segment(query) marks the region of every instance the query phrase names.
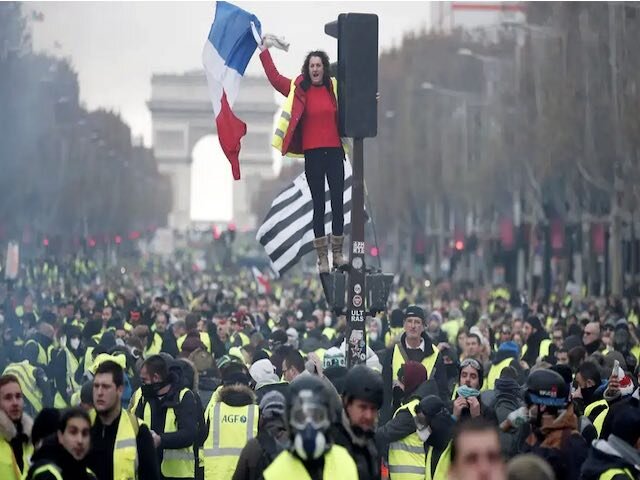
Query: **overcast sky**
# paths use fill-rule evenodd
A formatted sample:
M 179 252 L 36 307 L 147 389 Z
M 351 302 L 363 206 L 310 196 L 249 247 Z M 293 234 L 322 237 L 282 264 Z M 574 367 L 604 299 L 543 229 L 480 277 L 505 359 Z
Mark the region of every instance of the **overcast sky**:
M 201 52 L 213 18 L 215 2 L 34 2 L 23 4 L 26 11 L 35 10 L 44 13 L 44 22 L 33 24 L 33 43 L 36 50 L 45 50 L 56 55 L 70 57 L 79 77 L 81 99 L 89 109 L 104 107 L 119 111 L 131 127 L 133 135 L 143 135 L 148 146 L 151 139 L 150 115 L 145 103 L 150 97 L 150 78 L 153 73 L 179 73 L 201 67 Z M 349 12 L 376 13 L 379 17 L 380 49 L 400 43 L 404 31 L 420 29 L 428 25 L 430 2 L 356 2 L 303 1 L 286 2 L 254 1 L 234 3 L 256 15 L 262 23 L 263 31 L 285 36 L 292 45 L 288 53 L 277 51 L 274 55 L 276 63 L 283 74 L 291 76 L 298 71 L 306 52 L 313 49 L 324 49 L 336 60 L 337 41 L 324 34 L 324 24 L 337 18 L 337 14 Z M 262 68 L 256 53 L 250 64 L 247 72 L 262 75 Z
M 35 50 L 70 58 L 79 76 L 81 101 L 91 110 L 101 107 L 119 112 L 131 128 L 134 137 L 142 136 L 146 145 L 151 147 L 151 117 L 146 105 L 151 95 L 150 77 L 155 73 L 179 73 L 202 68 L 201 53 L 213 19 L 216 2 L 42 2 L 24 3 L 25 14 L 34 9 L 44 14 L 44 21 L 33 24 L 33 44 Z M 276 2 L 233 2 L 254 14 L 261 20 L 263 32 L 284 36 L 291 44 L 288 52 L 272 49 L 276 64 L 283 75 L 292 76 L 298 73 L 306 52 L 316 49 L 325 49 L 333 60 L 337 59 L 337 41 L 323 33 L 325 23 L 336 20 L 339 13 L 355 12 L 376 13 L 379 17 L 379 44 L 381 50 L 400 44 L 404 32 L 428 27 L 431 4 L 425 1 L 401 2 L 352 1 L 348 2 L 308 1 Z M 208 220 L 230 220 L 232 216 L 232 179 L 229 167 L 216 139 L 206 137 L 194 147 L 192 172 L 191 219 Z M 265 75 L 256 53 L 250 62 L 247 74 Z M 274 158 L 276 170 L 280 159 Z

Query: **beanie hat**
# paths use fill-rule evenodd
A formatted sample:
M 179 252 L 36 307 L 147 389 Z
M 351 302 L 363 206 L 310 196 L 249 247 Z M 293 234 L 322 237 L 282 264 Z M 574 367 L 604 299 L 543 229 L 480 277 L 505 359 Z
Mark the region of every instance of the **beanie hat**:
M 284 417 L 286 401 L 282 393 L 278 391 L 273 390 L 266 393 L 260 401 L 259 406 L 260 414 L 261 418 L 270 419 L 276 417 Z
M 432 418 L 444 409 L 446 408 L 444 403 L 440 397 L 436 395 L 428 395 L 422 399 L 416 408 L 416 410 L 424 414 L 428 419 Z
M 402 310 L 398 309 L 394 309 L 391 313 L 390 318 L 390 326 L 393 328 L 401 328 L 403 325 L 404 318 L 404 314 Z
M 412 361 L 408 361 L 401 367 L 398 375 L 404 386 L 404 392 L 406 396 L 414 392 L 417 387 L 427 380 L 427 373 L 426 369 L 422 363 Z
M 60 421 L 60 410 L 53 408 L 43 408 L 34 420 L 31 436 L 32 436 L 32 442 L 34 446 L 40 441 L 53 434 L 57 431 Z
M 412 305 L 407 307 L 404 313 L 404 320 L 405 320 L 410 317 L 417 317 L 421 319 L 424 323 L 425 318 L 425 314 L 423 309 L 420 307 L 416 305 Z
M 441 325 L 443 321 L 442 316 L 440 312 L 436 310 L 434 310 L 434 311 L 430 313 L 428 320 L 430 321 L 432 320 L 436 320 L 439 325 Z
M 519 347 L 517 343 L 513 341 L 506 341 L 508 342 L 504 342 L 499 346 L 498 351 L 501 351 L 513 353 L 517 357 L 519 353 Z
M 227 386 L 228 385 L 240 384 L 245 385 L 249 385 L 250 378 L 247 374 L 246 369 L 244 365 L 237 362 L 232 361 L 225 366 L 221 373 L 222 381 L 223 385 Z
M 332 347 L 325 351 L 323 359 L 323 369 L 339 366 L 340 367 L 346 367 L 346 362 L 345 355 L 343 351 L 337 347 Z
M 344 394 L 345 382 L 348 371 L 345 366 L 330 366 L 324 370 L 324 375 L 331 383 L 340 395 Z
M 541 322 L 538 316 L 534 315 L 530 315 L 525 321 L 525 322 L 530 324 L 533 328 L 539 331 L 543 330 L 543 327 Z
M 278 347 L 277 346 L 286 344 L 288 339 L 287 334 L 282 330 L 277 329 L 279 330 L 275 330 L 270 334 L 269 339 L 274 349 Z

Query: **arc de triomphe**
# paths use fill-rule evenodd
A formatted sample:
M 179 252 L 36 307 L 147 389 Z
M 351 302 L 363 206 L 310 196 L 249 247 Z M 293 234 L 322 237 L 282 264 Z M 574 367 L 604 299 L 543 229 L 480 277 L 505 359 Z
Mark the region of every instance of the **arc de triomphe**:
M 152 118 L 153 146 L 160 173 L 170 176 L 173 195 L 172 210 L 169 215 L 168 223 L 171 228 L 185 230 L 190 224 L 191 170 L 193 148 L 202 137 L 217 133 L 211 102 L 209 98 L 204 71 L 193 71 L 181 75 L 169 74 L 154 74 L 151 79 L 152 91 L 148 105 Z M 273 161 L 270 144 L 273 131 L 273 120 L 277 107 L 272 89 L 265 77 L 243 77 L 239 94 L 233 107 L 234 113 L 247 124 L 247 132 L 241 143 L 240 161 L 242 180 L 233 182 L 233 220 L 239 228 L 255 228 L 257 220 L 251 211 L 251 193 L 263 179 L 273 177 Z M 228 164 L 227 159 L 215 159 Z

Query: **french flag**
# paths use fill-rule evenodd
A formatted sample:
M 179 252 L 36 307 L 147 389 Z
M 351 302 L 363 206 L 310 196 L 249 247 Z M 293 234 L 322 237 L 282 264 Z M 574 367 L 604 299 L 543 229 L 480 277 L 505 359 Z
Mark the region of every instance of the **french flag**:
M 261 25 L 256 16 L 228 2 L 217 1 L 214 19 L 202 55 L 209 91 L 215 116 L 219 140 L 223 151 L 230 162 L 234 179 L 240 180 L 239 154 L 241 138 L 246 134 L 246 124 L 234 115 L 232 108 L 239 91 L 240 81 L 253 54 L 257 47 L 255 28 L 259 37 L 261 33 Z

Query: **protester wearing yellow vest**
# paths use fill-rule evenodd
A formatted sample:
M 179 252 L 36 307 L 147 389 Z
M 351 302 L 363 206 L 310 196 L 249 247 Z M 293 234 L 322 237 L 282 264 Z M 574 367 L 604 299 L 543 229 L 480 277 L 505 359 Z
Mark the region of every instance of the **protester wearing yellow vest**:
M 207 435 L 203 445 L 204 455 L 204 480 L 231 480 L 235 471 L 239 456 L 246 443 L 257 435 L 258 419 L 258 408 L 255 402 L 255 395 L 248 385 L 250 379 L 244 366 L 234 363 L 230 363 L 222 371 L 222 378 L 223 386 L 215 392 L 206 408 L 205 415 L 205 422 L 207 429 Z
M 382 368 L 383 378 L 385 385 L 385 393 L 388 397 L 389 392 L 393 392 L 393 398 L 385 398 L 385 408 L 392 408 L 387 417 L 397 408 L 397 399 L 401 394 L 398 385 L 398 372 L 401 366 L 410 360 L 422 363 L 426 370 L 429 379 L 434 380 L 438 387 L 439 393 L 443 398 L 448 396 L 448 383 L 443 361 L 438 349 L 424 332 L 424 325 L 425 315 L 423 309 L 417 306 L 408 306 L 405 312 L 404 332 L 397 343 L 387 350 Z
M 517 372 L 520 371 L 519 359 L 519 349 L 517 344 L 511 341 L 501 343 L 491 363 L 486 380 L 483 385 L 483 390 L 493 390 L 495 387 L 495 383 L 503 369 L 509 366 L 513 367 Z
M 87 464 L 100 480 L 161 480 L 154 443 L 149 428 L 132 414 L 121 408 L 121 401 L 124 388 L 124 373 L 122 367 L 113 361 L 108 360 L 103 362 L 97 367 L 93 381 L 93 402 L 95 410 L 91 412 L 92 421 L 91 436 L 91 449 L 87 459 Z
M 82 353 L 80 349 L 80 330 L 76 327 L 72 325 L 63 326 L 63 334 L 59 340 L 60 347 L 53 352 L 49 370 L 54 382 L 55 388 L 54 407 L 59 408 L 64 408 L 70 405 L 71 394 L 80 389 L 80 381 L 82 372 L 79 371 L 82 358 Z
M 425 480 L 443 480 L 447 479 L 450 460 L 451 439 L 454 427 L 456 423 L 447 409 L 442 399 L 434 395 L 428 395 L 420 401 L 415 410 L 416 414 L 415 418 L 416 432 L 423 442 L 426 451 Z
M 427 375 L 426 368 L 420 363 L 413 361 L 409 361 L 401 367 L 400 376 L 400 382 L 404 392 L 404 396 L 401 404 L 395 412 L 392 419 L 377 429 L 376 434 L 376 443 L 381 446 L 388 446 L 389 471 L 391 480 L 424 480 L 426 458 L 423 442 L 417 434 L 414 419 L 415 409 L 423 395 L 422 385 L 426 385 Z
M 53 342 L 54 336 L 54 330 L 53 326 L 45 322 L 41 322 L 38 326 L 38 331 L 35 333 L 33 338 L 31 338 L 25 342 L 23 353 L 23 358 L 29 361 L 30 364 L 39 366 L 46 370 L 51 360 L 51 355 L 54 348 Z
M 24 412 L 24 398 L 22 388 L 16 376 L 9 374 L 3 374 L 0 378 L 0 480 L 20 480 L 27 471 L 29 466 L 29 462 L 33 449 L 30 439 L 33 422 L 32 418 Z M 23 439 L 18 442 L 13 441 L 21 434 Z
M 314 245 L 318 254 L 318 264 L 320 273 L 327 273 L 329 269 L 328 258 L 329 236 L 325 234 L 325 177 L 329 185 L 333 217 L 331 243 L 333 254 L 333 267 L 339 267 L 346 263 L 342 251 L 344 236 L 343 194 L 344 180 L 344 148 L 338 132 L 338 97 L 337 80 L 331 76 L 328 55 L 322 51 L 314 51 L 307 54 L 302 69 L 302 74 L 293 79 L 286 78 L 278 72 L 266 47 L 260 46 L 263 50 L 260 56 L 267 77 L 276 90 L 287 98 L 285 102 L 271 144 L 283 155 L 305 156 L 305 173 L 313 202 L 313 215 Z
M 53 404 L 53 397 L 49 383 L 46 374 L 41 368 L 31 365 L 26 359 L 21 362 L 9 363 L 2 374 L 12 374 L 18 379 L 24 399 L 24 411 L 34 417 L 41 411 L 43 407 L 51 407 Z
M 87 468 L 85 458 L 88 454 L 90 443 L 90 433 L 91 421 L 87 412 L 79 408 L 68 409 L 63 413 L 58 426 L 55 438 L 47 438 L 37 449 L 31 459 L 31 466 L 25 480 L 96 480 L 95 474 Z
M 336 420 L 331 398 L 333 394 L 319 377 L 309 374 L 304 374 L 295 379 L 291 385 L 291 393 L 287 403 L 287 409 L 290 440 L 290 450 L 282 452 L 263 473 L 264 480 L 279 480 L 285 478 L 308 480 L 312 478 L 321 478 L 325 480 L 358 480 L 357 466 L 346 449 L 333 443 L 330 431 L 332 423 Z
M 544 329 L 539 318 L 534 315 L 530 315 L 525 321 L 523 325 L 523 336 L 524 344 L 521 353 L 521 361 L 526 364 L 526 368 L 530 368 L 534 366 L 539 358 L 555 354 L 555 347 Z
M 132 410 L 137 417 L 143 420 L 149 426 L 156 447 L 162 475 L 164 479 L 189 479 L 195 477 L 195 450 L 198 434 L 198 420 L 201 416 L 193 392 L 181 386 L 181 380 L 170 372 L 166 359 L 159 355 L 154 355 L 145 360 L 140 370 L 141 388 L 142 396 Z

